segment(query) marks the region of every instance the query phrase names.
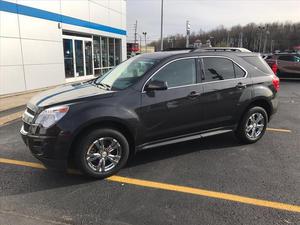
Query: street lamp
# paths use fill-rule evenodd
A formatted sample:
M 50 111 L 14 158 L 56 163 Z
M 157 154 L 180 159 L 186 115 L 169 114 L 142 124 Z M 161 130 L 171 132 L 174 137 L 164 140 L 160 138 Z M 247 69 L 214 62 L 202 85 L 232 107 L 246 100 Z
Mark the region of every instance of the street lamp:
M 145 32 L 141 33 L 144 35 L 145 39 L 145 51 L 147 54 L 147 44 L 146 40 L 147 32 Z
M 191 25 L 190 27 L 190 22 L 188 21 L 186 21 L 186 48 L 189 48 L 189 40 Z
M 164 0 L 161 0 L 161 38 L 160 36 L 161 43 L 160 50 L 163 51 L 163 18 L 164 4 Z

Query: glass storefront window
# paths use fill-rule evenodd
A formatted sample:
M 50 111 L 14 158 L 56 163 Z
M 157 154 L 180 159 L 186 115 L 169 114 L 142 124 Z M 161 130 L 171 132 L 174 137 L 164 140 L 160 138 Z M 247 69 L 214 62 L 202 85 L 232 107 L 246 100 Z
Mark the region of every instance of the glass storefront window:
M 95 70 L 97 68 L 101 68 L 101 54 L 100 41 L 100 37 L 98 36 L 94 36 L 93 39 L 94 56 L 94 66 Z
M 67 78 L 74 77 L 74 65 L 73 48 L 73 44 L 72 39 L 63 39 L 63 45 L 64 55 L 65 73 L 65 77 Z
M 116 39 L 110 38 L 109 39 L 109 65 L 110 67 L 114 67 L 115 65 L 115 49 L 114 40 Z
M 101 37 L 101 42 L 102 58 L 102 67 L 108 67 L 108 38 L 104 37 Z
M 75 40 L 75 54 L 76 70 L 76 76 L 83 76 L 84 74 L 84 66 L 83 49 L 83 41 L 81 40 Z
M 115 65 L 117 65 L 121 63 L 121 39 L 115 39 Z
M 118 39 L 94 35 L 93 38 L 93 45 L 94 75 L 97 76 L 101 76 L 111 69 L 112 68 L 121 63 L 121 54 L 122 50 L 121 39 Z
M 92 54 L 92 42 L 90 41 L 85 41 L 85 63 L 86 75 L 92 75 L 93 73 L 93 64 L 92 59 L 93 61 Z

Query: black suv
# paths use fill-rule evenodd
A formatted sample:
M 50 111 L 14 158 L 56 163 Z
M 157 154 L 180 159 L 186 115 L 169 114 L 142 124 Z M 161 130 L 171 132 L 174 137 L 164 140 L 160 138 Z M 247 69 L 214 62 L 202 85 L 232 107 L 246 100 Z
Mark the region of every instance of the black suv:
M 75 165 L 85 173 L 93 177 L 102 178 L 112 175 L 125 165 L 130 155 L 133 155 L 136 151 L 233 131 L 240 140 L 245 143 L 253 143 L 257 141 L 264 135 L 268 122 L 277 109 L 277 94 L 279 87 L 279 81 L 267 64 L 258 54 L 247 52 L 213 51 L 199 50 L 189 51 L 179 51 L 160 52 L 133 57 L 119 65 L 101 77 L 85 82 L 65 85 L 42 93 L 31 99 L 23 116 L 23 124 L 21 132 L 24 141 L 34 156 L 43 162 L 47 167 L 65 169 L 70 161 L 75 161 Z

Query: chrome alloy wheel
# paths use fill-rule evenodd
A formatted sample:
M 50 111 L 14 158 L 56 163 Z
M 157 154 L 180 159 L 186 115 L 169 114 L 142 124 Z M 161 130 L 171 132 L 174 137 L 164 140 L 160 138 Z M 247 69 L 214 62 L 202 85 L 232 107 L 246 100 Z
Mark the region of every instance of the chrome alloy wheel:
M 87 164 L 93 171 L 103 173 L 103 172 L 107 172 L 111 170 L 116 167 L 116 166 L 119 162 L 121 158 L 122 153 L 122 149 L 120 143 L 115 139 L 111 137 L 102 137 L 93 142 L 89 148 L 86 154 L 86 160 Z
M 249 139 L 254 140 L 255 140 L 260 136 L 264 129 L 265 125 L 265 119 L 262 113 L 257 112 L 253 114 L 252 114 L 247 121 L 245 128 L 246 135 Z

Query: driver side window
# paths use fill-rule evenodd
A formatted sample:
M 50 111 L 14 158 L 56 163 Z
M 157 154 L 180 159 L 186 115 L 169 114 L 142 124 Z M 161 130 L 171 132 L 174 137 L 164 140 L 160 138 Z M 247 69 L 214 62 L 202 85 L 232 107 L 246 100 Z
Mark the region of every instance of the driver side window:
M 178 60 L 167 65 L 163 68 L 156 74 L 154 76 L 151 80 L 166 81 L 169 88 L 187 85 L 194 84 L 196 83 L 196 66 L 195 59 L 191 58 L 193 59 L 184 59 Z

